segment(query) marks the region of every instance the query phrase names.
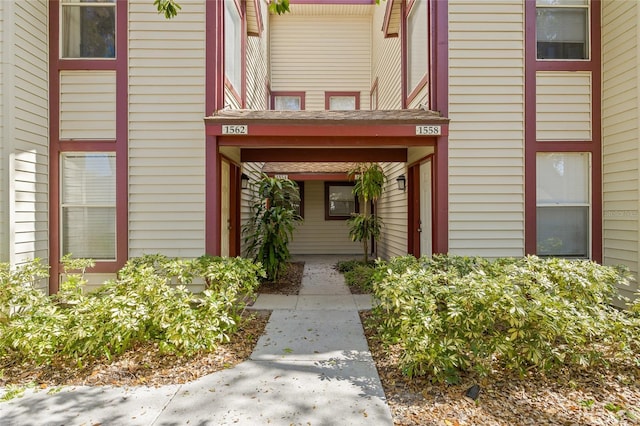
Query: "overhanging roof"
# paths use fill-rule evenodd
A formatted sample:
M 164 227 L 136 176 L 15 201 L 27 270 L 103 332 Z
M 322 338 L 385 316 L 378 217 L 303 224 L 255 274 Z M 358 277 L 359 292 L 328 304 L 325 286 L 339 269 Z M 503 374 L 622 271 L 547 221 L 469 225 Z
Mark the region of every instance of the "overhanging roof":
M 449 119 L 441 116 L 438 112 L 422 109 L 380 110 L 355 110 L 345 111 L 323 110 L 313 110 L 291 111 L 230 109 L 215 112 L 210 116 L 204 118 L 207 125 L 224 124 L 252 124 L 297 125 L 386 125 L 419 124 L 448 125 Z
M 406 162 L 409 147 L 435 146 L 439 136 L 447 136 L 449 119 L 436 112 L 420 109 L 334 111 L 324 110 L 283 111 L 267 110 L 222 110 L 204 118 L 206 135 L 216 136 L 215 143 L 219 146 L 240 148 L 241 162 L 276 162 L 393 161 Z

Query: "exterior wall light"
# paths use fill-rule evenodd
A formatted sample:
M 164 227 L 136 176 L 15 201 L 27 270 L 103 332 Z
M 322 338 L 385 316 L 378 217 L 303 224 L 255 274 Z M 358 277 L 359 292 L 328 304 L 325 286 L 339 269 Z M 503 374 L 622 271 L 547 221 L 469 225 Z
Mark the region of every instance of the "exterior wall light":
M 397 186 L 398 184 L 398 189 L 404 191 L 406 190 L 406 178 L 404 174 L 402 174 L 396 178 Z
M 244 173 L 242 173 L 241 176 L 241 189 L 247 189 L 249 185 L 249 176 Z

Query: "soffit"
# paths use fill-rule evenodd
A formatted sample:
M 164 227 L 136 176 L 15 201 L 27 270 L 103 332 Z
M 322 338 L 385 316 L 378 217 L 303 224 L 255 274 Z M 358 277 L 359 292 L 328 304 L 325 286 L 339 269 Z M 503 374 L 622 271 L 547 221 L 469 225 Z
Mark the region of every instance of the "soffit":
M 375 4 L 298 4 L 291 1 L 290 6 L 290 12 L 292 15 L 311 16 L 325 15 L 350 16 L 369 16 L 373 14 Z

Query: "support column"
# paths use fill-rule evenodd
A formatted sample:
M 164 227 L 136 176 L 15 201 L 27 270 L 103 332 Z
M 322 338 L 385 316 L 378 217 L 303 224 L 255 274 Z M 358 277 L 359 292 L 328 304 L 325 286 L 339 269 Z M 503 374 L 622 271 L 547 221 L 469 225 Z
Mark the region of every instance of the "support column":
M 205 115 L 210 115 L 224 107 L 224 1 L 206 1 L 206 72 L 205 95 Z M 207 254 L 216 256 L 221 254 L 221 161 L 218 146 L 217 136 L 206 135 L 205 140 L 205 160 L 206 164 L 205 181 L 205 250 Z

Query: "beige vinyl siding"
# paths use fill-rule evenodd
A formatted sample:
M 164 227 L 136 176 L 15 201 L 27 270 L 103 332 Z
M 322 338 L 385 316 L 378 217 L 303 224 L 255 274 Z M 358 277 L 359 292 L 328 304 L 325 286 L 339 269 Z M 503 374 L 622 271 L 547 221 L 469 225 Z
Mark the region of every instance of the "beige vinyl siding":
M 309 110 L 325 110 L 325 91 L 350 91 L 360 92 L 360 109 L 369 109 L 370 78 L 371 68 L 370 62 L 371 50 L 371 21 L 369 16 L 305 16 L 289 15 L 285 16 L 271 16 L 270 28 L 271 87 L 271 91 L 306 91 L 305 108 Z
M 404 163 L 381 163 L 386 176 L 387 180 L 384 186 L 382 195 L 378 203 L 378 215 L 382 220 L 383 224 L 380 237 L 377 248 L 377 255 L 382 258 L 388 259 L 394 256 L 401 256 L 406 254 L 408 249 L 407 242 L 408 192 L 398 190 L 396 179 L 401 174 L 407 175 Z
M 240 203 L 241 226 L 247 223 L 249 220 L 251 212 L 250 207 L 253 202 L 252 196 L 253 192 L 249 189 L 241 190 Z M 250 186 L 253 181 L 254 182 L 260 178 L 261 171 L 264 164 L 265 163 L 259 162 L 242 163 L 242 172 L 250 178 Z M 243 256 L 245 253 L 244 234 L 241 234 L 241 252 Z
M 295 229 L 293 240 L 290 244 L 289 248 L 292 255 L 309 254 L 357 254 L 362 253 L 362 247 L 360 243 L 349 241 L 349 229 L 345 221 L 339 220 L 326 221 L 324 217 L 324 181 L 305 181 L 304 186 L 304 222 Z
M 6 133 L 7 127 L 5 123 L 8 96 L 6 92 L 5 81 L 6 75 L 5 68 L 7 64 L 4 56 L 6 52 L 5 44 L 7 23 L 5 15 L 5 2 L 0 1 L 0 262 L 9 262 L 9 234 L 8 205 L 9 201 L 8 180 L 8 138 Z
M 170 20 L 151 12 L 147 0 L 129 1 L 129 251 L 129 256 L 138 256 L 147 253 L 158 253 L 178 257 L 195 257 L 203 254 L 205 247 L 205 148 L 203 126 L 205 95 L 205 1 L 181 1 L 182 10 L 177 17 Z
M 640 5 L 636 2 L 609 2 L 603 2 L 602 17 L 603 86 L 602 109 L 603 152 L 603 263 L 612 265 L 621 264 L 627 265 L 637 277 L 639 269 L 639 194 L 639 172 L 640 100 L 638 94 L 640 74 L 638 70 L 639 61 L 638 22 Z M 620 292 L 630 298 L 637 286 L 637 282 L 631 287 L 621 287 Z
M 246 77 L 246 108 L 259 110 L 268 109 L 268 93 L 267 89 L 268 77 L 268 16 L 266 12 L 267 6 L 263 3 L 260 8 L 262 13 L 262 21 L 265 26 L 260 37 L 250 36 L 247 38 Z
M 536 79 L 536 140 L 591 140 L 591 72 L 544 71 L 546 72 L 537 72 Z
M 408 106 L 410 108 L 419 108 L 422 106 L 429 106 L 429 90 L 428 92 L 429 85 L 426 83 L 414 97 L 411 101 Z
M 383 32 L 378 29 L 382 28 L 385 13 L 386 5 L 382 5 L 374 8 L 372 31 L 372 85 L 376 78 L 378 79 L 378 109 L 398 109 L 402 106 L 401 75 L 401 48 L 400 37 L 395 37 L 385 38 Z
M 116 71 L 73 71 L 60 71 L 60 139 L 67 140 L 116 140 Z
M 10 176 L 13 187 L 10 218 L 13 224 L 13 244 L 10 256 L 13 263 L 18 264 L 34 258 L 41 258 L 44 262 L 48 262 L 48 135 L 49 128 L 48 111 L 48 7 L 47 1 L 34 1 L 30 2 L 13 2 L 4 5 L 9 11 L 13 9 L 13 24 L 11 30 L 13 34 L 11 61 L 13 68 L 13 74 L 10 81 L 4 83 L 12 85 L 12 96 L 8 99 L 4 99 L 10 106 L 11 112 L 10 121 L 13 146 Z
M 451 0 L 449 4 L 449 116 L 451 120 L 449 142 L 449 251 L 456 254 L 493 257 L 506 256 L 520 256 L 524 253 L 524 3 L 520 0 L 503 0 L 478 2 L 474 0 Z

